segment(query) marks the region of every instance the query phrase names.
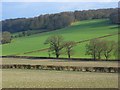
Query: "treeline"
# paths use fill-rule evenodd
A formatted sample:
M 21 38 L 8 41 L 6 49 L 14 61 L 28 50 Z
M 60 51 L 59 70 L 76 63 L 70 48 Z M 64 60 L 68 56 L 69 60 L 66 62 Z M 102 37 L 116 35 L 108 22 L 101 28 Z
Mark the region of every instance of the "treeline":
M 2 32 L 0 40 L 1 44 L 11 43 L 12 37 L 11 33 L 6 31 L 4 32 Z
M 119 17 L 120 12 L 114 12 L 116 13 L 112 13 L 110 16 L 110 19 L 112 23 L 116 24 L 120 24 L 120 15 Z
M 32 18 L 25 18 L 9 19 L 5 20 L 1 22 L 0 23 L 2 23 L 2 30 L 4 31 L 8 31 L 12 33 L 19 32 L 21 32 L 29 30 L 46 30 L 51 31 L 49 30 L 54 30 L 58 29 L 63 28 L 70 25 L 72 22 L 84 20 L 95 19 L 111 18 L 110 19 L 114 24 L 114 22 L 116 23 L 117 22 L 115 16 L 118 11 L 118 9 L 116 8 L 111 8 L 109 9 L 105 9 L 89 10 L 78 11 L 72 12 L 64 12 L 53 14 L 40 15 L 40 16 Z
M 120 52 L 119 49 L 118 42 L 105 40 L 99 39 L 93 39 L 87 44 L 86 45 L 86 51 L 85 55 L 89 55 L 95 60 L 100 60 L 104 57 L 107 61 L 111 56 L 115 56 L 116 59 L 118 59 L 119 53 L 117 52 Z M 48 44 L 49 46 L 48 52 L 49 58 L 51 54 L 55 55 L 57 59 L 58 58 L 61 57 L 59 56 L 63 54 L 63 55 L 67 54 L 68 58 L 72 58 L 71 57 L 75 52 L 74 53 L 74 48 L 77 44 L 76 42 L 72 41 L 64 41 L 64 38 L 60 35 L 55 35 L 48 37 L 48 38 L 45 42 L 44 44 Z
M 104 57 L 107 61 L 111 56 L 115 56 L 116 59 L 118 59 L 119 54 L 118 56 L 119 52 L 118 54 L 119 51 L 120 53 L 119 48 L 118 42 L 113 41 L 111 40 L 112 41 L 106 40 L 99 39 L 95 39 L 91 40 L 87 45 L 86 43 L 86 55 L 91 55 L 91 56 L 94 60 L 98 60 L 96 59 L 101 60 L 101 58 L 103 58 Z

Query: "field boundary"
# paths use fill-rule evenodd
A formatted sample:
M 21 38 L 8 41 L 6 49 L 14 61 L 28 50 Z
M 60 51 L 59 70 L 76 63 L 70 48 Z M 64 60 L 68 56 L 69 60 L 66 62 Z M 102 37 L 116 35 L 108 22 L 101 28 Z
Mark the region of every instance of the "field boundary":
M 101 60 L 97 59 L 95 60 L 91 58 L 62 58 L 48 57 L 40 57 L 26 56 L 0 56 L 0 58 L 13 58 L 26 59 L 46 59 L 59 60 L 63 60 L 76 61 L 97 61 L 95 62 L 100 61 L 109 61 L 107 62 L 112 61 L 120 61 L 120 60 L 114 59 L 108 59 L 110 60 L 103 59 L 99 59 Z
M 86 67 L 72 66 L 62 66 L 48 65 L 32 65 L 18 64 L 14 64 L 12 65 L 1 65 L 1 68 L 4 69 L 24 69 L 39 70 L 50 70 L 65 71 L 74 71 L 89 72 L 95 72 L 110 73 L 119 73 L 120 71 L 120 67 Z

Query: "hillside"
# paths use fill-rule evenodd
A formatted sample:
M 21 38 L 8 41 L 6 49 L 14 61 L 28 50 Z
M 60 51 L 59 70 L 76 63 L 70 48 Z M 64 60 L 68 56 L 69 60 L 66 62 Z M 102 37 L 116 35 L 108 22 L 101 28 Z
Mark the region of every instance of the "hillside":
M 118 14 L 118 9 L 116 8 L 108 8 L 104 9 L 88 10 L 77 11 L 79 10 L 75 11 L 71 12 L 72 11 L 60 12 L 61 13 L 47 14 L 38 16 L 30 18 L 22 18 L 8 19 L 4 20 L 1 22 L 0 23 L 2 23 L 2 30 L 4 31 L 8 31 L 12 33 L 21 32 L 23 31 L 34 30 L 32 31 L 37 30 L 42 31 L 40 30 L 45 30 L 49 31 L 63 28 L 68 26 L 72 23 L 76 21 L 88 20 L 95 19 L 104 19 L 108 18 L 110 19 L 112 23 L 118 23 L 118 19 L 116 17 L 118 16 L 117 12 Z
M 48 55 L 47 51 L 45 50 L 43 50 L 49 46 L 45 45 L 44 46 L 44 41 L 50 36 L 56 34 L 61 34 L 65 39 L 66 40 L 72 40 L 77 42 L 80 41 L 95 38 L 107 35 L 116 33 L 118 32 L 117 25 L 111 24 L 109 20 L 107 19 L 96 19 L 92 20 L 87 20 L 73 23 L 69 26 L 65 28 L 56 30 L 56 31 L 47 32 L 33 35 L 24 37 L 16 38 L 13 41 L 12 39 L 12 43 L 3 45 L 2 48 L 3 49 L 2 53 L 4 53 L 1 55 L 13 55 L 36 56 L 40 56 L 47 57 Z M 85 46 L 87 42 L 86 42 L 78 44 L 75 48 L 75 55 L 71 56 L 74 57 L 88 57 L 90 56 L 85 56 Z M 103 39 L 116 40 L 117 42 L 117 35 L 113 35 L 113 36 L 106 37 Z M 29 52 L 35 51 L 37 50 L 41 50 L 40 52 L 26 53 Z M 68 57 L 65 55 L 61 57 Z M 27 54 L 24 54 L 25 53 Z

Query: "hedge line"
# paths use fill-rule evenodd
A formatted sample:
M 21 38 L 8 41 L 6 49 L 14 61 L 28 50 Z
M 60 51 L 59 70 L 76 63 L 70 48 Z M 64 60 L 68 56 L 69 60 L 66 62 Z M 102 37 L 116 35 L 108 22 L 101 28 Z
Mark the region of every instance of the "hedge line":
M 69 58 L 71 59 L 67 58 L 58 58 L 58 59 L 54 57 L 40 57 L 26 56 L 16 56 L 12 55 L 14 56 L 10 55 L 12 56 L 0 56 L 0 58 L 17 58 L 22 59 L 20 58 L 27 59 L 50 59 L 59 60 L 57 59 L 62 60 L 68 60 L 81 61 L 120 61 L 120 60 L 112 59 L 107 60 L 103 59 L 99 60 L 95 60 L 90 58 Z
M 20 64 L 22 65 L 18 64 L 20 65 L 15 64 L 13 65 L 1 65 L 0 67 L 3 69 L 27 69 L 42 70 L 54 70 L 63 71 L 61 70 L 68 71 L 75 71 L 90 72 L 99 72 L 112 73 L 116 73 L 120 72 L 120 67 L 85 67 L 71 66 L 61 66 L 47 65 L 24 65 Z

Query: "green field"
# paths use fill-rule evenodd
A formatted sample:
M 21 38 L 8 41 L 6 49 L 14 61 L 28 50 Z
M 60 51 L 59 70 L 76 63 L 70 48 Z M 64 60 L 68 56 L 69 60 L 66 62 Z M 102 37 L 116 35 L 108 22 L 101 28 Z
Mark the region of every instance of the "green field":
M 118 88 L 118 74 L 106 73 L 88 73 L 76 72 L 68 71 L 70 72 L 64 71 L 52 71 L 36 70 L 28 70 L 12 69 L 4 69 L 2 73 L 2 87 L 5 88 Z
M 25 52 L 29 52 L 37 50 L 39 50 L 49 47 L 46 45 L 44 45 L 44 41 L 50 36 L 56 34 L 61 34 L 65 39 L 66 40 L 80 41 L 83 40 L 90 39 L 106 35 L 111 34 L 118 32 L 117 25 L 110 24 L 109 20 L 107 19 L 98 19 L 94 20 L 88 20 L 77 22 L 74 23 L 67 27 L 60 30 L 59 30 L 37 34 L 29 36 L 17 38 L 12 40 L 12 43 L 3 45 L 2 48 L 2 55 L 14 55 L 31 56 L 40 56 L 47 57 L 48 55 L 49 54 L 45 51 L 29 53 L 30 54 L 24 54 Z M 71 57 L 76 57 L 85 58 L 90 57 L 85 55 L 85 45 L 89 42 L 86 42 L 79 44 L 76 46 L 74 52 L 76 53 Z M 117 41 L 118 37 L 117 35 L 113 36 L 112 36 L 104 38 L 104 39 L 113 40 Z M 63 55 L 60 57 L 67 57 L 67 55 Z

